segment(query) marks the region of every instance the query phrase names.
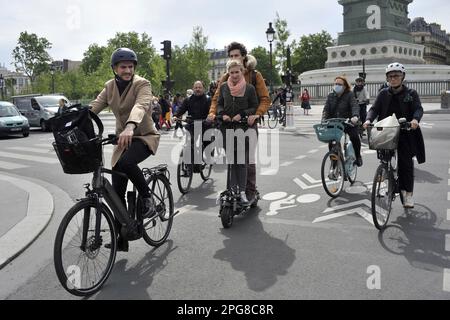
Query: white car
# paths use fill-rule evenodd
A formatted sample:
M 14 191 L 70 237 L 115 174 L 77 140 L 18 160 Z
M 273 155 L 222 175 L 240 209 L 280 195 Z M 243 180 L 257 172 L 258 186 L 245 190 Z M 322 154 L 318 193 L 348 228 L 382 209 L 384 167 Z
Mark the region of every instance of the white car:
M 24 138 L 29 136 L 30 126 L 28 120 L 23 116 L 19 112 L 15 106 L 11 103 L 3 101 L 0 101 L 0 136 L 10 135 L 17 134 L 22 134 Z

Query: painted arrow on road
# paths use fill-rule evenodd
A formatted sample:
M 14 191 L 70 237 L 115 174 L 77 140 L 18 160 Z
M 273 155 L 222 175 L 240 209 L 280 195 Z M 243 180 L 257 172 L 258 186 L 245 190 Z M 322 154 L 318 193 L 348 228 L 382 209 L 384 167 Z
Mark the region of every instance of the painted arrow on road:
M 318 223 L 338 218 L 344 216 L 354 214 L 356 213 L 373 225 L 372 215 L 365 211 L 364 208 L 358 207 L 359 206 L 364 205 L 370 208 L 372 203 L 368 200 L 361 200 L 347 204 L 341 205 L 334 207 L 326 209 L 323 213 L 334 212 L 334 213 L 315 219 L 312 223 Z M 343 209 L 349 208 L 351 207 L 356 207 L 351 209 L 343 211 L 336 212 L 337 211 Z
M 303 174 L 302 177 L 312 185 L 309 185 L 305 183 L 300 179 L 299 178 L 295 178 L 293 181 L 302 189 L 304 190 L 313 189 L 318 187 L 322 187 L 322 183 L 321 180 L 317 180 L 313 178 L 307 174 Z M 328 179 L 326 179 L 327 183 L 332 183 L 328 181 L 330 180 Z

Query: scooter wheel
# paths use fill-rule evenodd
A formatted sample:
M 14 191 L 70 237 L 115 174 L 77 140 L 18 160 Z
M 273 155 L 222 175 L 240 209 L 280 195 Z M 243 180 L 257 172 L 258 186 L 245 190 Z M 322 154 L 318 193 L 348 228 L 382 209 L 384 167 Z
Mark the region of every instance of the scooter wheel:
M 222 224 L 225 229 L 227 229 L 231 227 L 233 223 L 233 211 L 231 207 L 224 207 L 221 211 L 220 216 Z

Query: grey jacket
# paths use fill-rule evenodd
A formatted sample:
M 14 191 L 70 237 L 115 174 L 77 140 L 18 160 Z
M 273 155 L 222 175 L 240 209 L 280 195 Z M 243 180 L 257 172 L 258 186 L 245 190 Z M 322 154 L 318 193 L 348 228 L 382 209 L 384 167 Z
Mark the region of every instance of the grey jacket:
M 322 115 L 322 119 L 339 118 L 351 118 L 355 116 L 360 117 L 360 109 L 357 103 L 352 91 L 344 92 L 340 97 L 333 91 L 328 95 L 326 103 Z
M 227 83 L 224 83 L 220 88 L 220 92 L 217 107 L 217 115 L 227 115 L 232 118 L 239 114 L 242 116 L 254 115 L 258 106 L 258 101 L 255 89 L 253 85 L 247 84 L 245 93 L 243 97 L 232 97 L 230 89 Z

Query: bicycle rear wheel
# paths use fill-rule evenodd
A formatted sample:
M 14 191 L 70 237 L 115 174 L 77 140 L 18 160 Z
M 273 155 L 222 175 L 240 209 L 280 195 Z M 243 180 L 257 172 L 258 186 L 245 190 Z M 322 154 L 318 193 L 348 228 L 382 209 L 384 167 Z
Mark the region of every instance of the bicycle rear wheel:
M 371 207 L 372 215 L 375 227 L 380 230 L 383 230 L 387 225 L 392 208 L 392 204 L 394 188 L 393 179 L 391 179 L 388 169 L 388 166 L 385 164 L 380 164 L 376 172 L 373 183 L 372 192 L 371 203 Z
M 89 296 L 99 291 L 108 278 L 113 268 L 116 255 L 116 231 L 114 225 L 114 219 L 108 208 L 103 204 L 101 212 L 97 212 L 96 206 L 95 202 L 89 199 L 85 199 L 73 206 L 64 217 L 58 229 L 54 246 L 54 263 L 56 272 L 59 280 L 65 290 L 74 295 L 79 296 Z M 111 242 L 111 249 L 106 249 L 103 245 Z M 99 237 L 96 236 L 96 226 L 99 227 Z M 86 240 L 86 244 L 83 247 L 83 236 Z
M 148 182 L 151 193 L 155 201 L 156 209 L 158 216 L 156 219 L 144 219 L 143 224 L 143 238 L 151 246 L 157 247 L 163 244 L 168 238 L 173 223 L 174 213 L 174 207 L 173 196 L 169 180 L 163 175 L 156 175 L 148 178 Z
M 269 128 L 273 129 L 276 128 L 276 127 L 278 123 L 278 114 L 277 109 L 272 107 L 268 111 L 268 124 Z
M 189 192 L 192 183 L 193 173 L 193 165 L 185 163 L 183 157 L 183 152 L 181 152 L 180 157 L 179 163 L 177 169 L 177 183 L 179 190 L 182 194 L 185 194 Z
M 326 192 L 330 197 L 335 198 L 339 196 L 343 189 L 345 178 L 344 166 L 342 160 L 335 152 L 331 151 L 325 155 L 323 159 L 321 169 L 321 174 L 322 184 Z

